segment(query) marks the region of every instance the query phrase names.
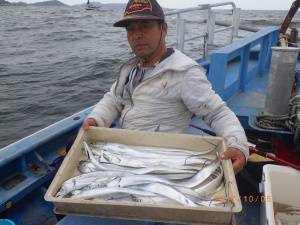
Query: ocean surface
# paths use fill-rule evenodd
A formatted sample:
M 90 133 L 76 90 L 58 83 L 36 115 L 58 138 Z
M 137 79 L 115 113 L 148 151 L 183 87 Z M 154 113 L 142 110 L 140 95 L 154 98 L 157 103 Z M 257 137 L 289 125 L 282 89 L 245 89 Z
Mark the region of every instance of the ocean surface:
M 49 125 L 97 103 L 115 80 L 117 76 L 120 65 L 132 56 L 127 43 L 125 30 L 112 27 L 112 23 L 122 16 L 122 9 L 106 9 L 87 11 L 81 7 L 39 7 L 35 6 L 19 7 L 2 6 L 0 10 L 0 148 L 12 143 Z M 241 24 L 258 28 L 275 25 L 279 27 L 287 12 L 283 11 L 243 11 L 241 17 Z M 205 31 L 205 26 L 201 26 L 197 21 L 206 18 L 206 11 L 183 15 L 187 22 L 187 39 Z M 201 57 L 202 52 L 203 40 L 199 39 L 185 44 L 185 53 L 196 59 Z M 175 43 L 175 28 L 176 24 L 175 17 L 168 18 L 169 30 L 168 45 Z M 216 34 L 216 44 L 219 45 L 228 43 L 229 34 L 223 32 L 219 38 Z M 217 16 L 217 20 L 229 21 L 229 17 L 223 14 Z M 300 18 L 299 13 L 294 19 L 296 27 L 300 25 Z M 238 34 L 243 37 L 251 33 L 243 31 Z

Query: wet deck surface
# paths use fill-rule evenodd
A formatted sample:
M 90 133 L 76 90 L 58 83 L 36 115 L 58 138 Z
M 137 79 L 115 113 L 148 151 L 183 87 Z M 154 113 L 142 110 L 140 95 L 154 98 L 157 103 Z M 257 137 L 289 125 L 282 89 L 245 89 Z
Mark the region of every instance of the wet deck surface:
M 53 217 L 49 219 L 48 220 L 41 224 L 39 225 L 53 225 L 57 224 L 58 221 L 57 221 L 56 217 Z
M 243 126 L 247 128 L 253 128 L 257 130 L 263 130 L 255 126 L 254 121 L 258 114 L 264 111 L 267 90 L 268 82 L 268 78 L 269 70 L 265 74 L 256 76 L 251 78 L 251 81 L 247 83 L 245 87 L 245 91 L 240 91 L 227 100 L 227 104 L 231 109 L 240 119 L 243 118 Z M 229 85 L 238 79 L 240 63 L 238 62 L 234 62 L 229 65 L 228 72 L 226 76 L 226 85 Z M 257 65 L 257 61 L 252 59 L 249 63 L 249 71 Z M 297 63 L 296 71 L 300 71 L 300 62 Z M 300 86 L 299 81 L 297 88 L 299 95 Z M 300 78 L 298 74 L 298 80 Z
M 247 116 L 251 115 L 251 116 L 255 115 L 259 112 L 263 111 L 266 96 L 268 81 L 268 76 L 269 72 L 267 72 L 261 76 L 253 77 L 251 81 L 247 84 L 244 92 L 241 91 L 229 99 L 227 103 L 230 108 L 235 112 L 237 116 Z M 227 76 L 228 77 L 226 81 L 229 83 L 237 79 L 240 63 L 232 63 L 229 67 L 229 72 Z M 258 63 L 254 60 L 249 61 L 249 67 L 250 69 Z M 300 70 L 300 63 L 299 61 L 295 70 Z M 298 91 L 300 88 L 300 82 L 298 82 Z
M 263 110 L 265 102 L 266 90 L 267 89 L 268 73 L 267 73 L 262 76 L 253 77 L 251 81 L 246 85 L 244 93 L 241 91 L 229 99 L 227 103 L 230 108 L 235 112 L 237 116 L 244 116 L 255 115 L 259 112 Z M 240 63 L 233 63 L 230 67 L 228 77 L 231 77 L 227 80 L 237 79 L 237 72 L 238 74 Z M 258 63 L 254 60 L 249 61 L 249 68 L 253 67 Z

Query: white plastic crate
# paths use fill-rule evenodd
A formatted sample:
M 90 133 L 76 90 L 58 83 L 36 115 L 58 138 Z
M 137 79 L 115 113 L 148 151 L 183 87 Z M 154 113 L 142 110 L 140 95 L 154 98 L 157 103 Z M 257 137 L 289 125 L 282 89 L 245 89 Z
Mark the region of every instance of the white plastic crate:
M 265 196 L 264 198 L 265 200 L 261 206 L 261 213 L 260 217 L 261 221 L 261 225 L 277 225 L 275 221 L 275 213 L 279 211 L 283 208 L 288 206 L 300 208 L 300 171 L 287 167 L 283 166 L 271 165 L 267 165 L 263 167 L 263 172 L 262 181 L 260 187 L 261 193 Z M 292 218 L 291 216 L 291 220 L 297 221 L 297 217 Z M 291 224 L 300 224 L 291 222 Z M 299 220 L 300 223 L 300 216 L 298 216 Z
M 83 141 L 95 141 L 120 143 L 130 145 L 185 149 L 195 151 L 203 151 L 213 144 L 216 152 L 220 153 L 227 150 L 223 139 L 216 137 L 203 137 L 196 135 L 136 131 L 120 129 L 98 128 L 92 128 L 86 132 L 80 132 L 75 142 L 56 175 L 45 196 L 46 200 L 54 203 L 56 212 L 62 214 L 71 214 L 84 215 L 141 220 L 172 222 L 188 224 L 229 224 L 232 219 L 233 213 L 240 212 L 242 208 L 239 197 L 233 200 L 234 204 L 227 207 L 209 207 L 203 206 L 193 207 L 189 207 L 169 205 L 144 205 L 140 203 L 125 204 L 121 204 L 96 200 L 88 200 L 61 198 L 55 197 L 63 182 L 74 176 L 78 163 L 83 157 Z M 239 196 L 232 165 L 229 159 L 221 162 L 224 172 L 224 178 L 226 193 L 230 196 Z

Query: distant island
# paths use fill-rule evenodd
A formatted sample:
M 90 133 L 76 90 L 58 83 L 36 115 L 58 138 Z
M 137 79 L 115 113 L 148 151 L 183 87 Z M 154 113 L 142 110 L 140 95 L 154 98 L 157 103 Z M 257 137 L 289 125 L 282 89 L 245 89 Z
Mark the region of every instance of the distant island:
M 34 3 L 33 3 L 29 5 L 42 6 L 69 6 L 57 0 L 48 0 L 50 1 L 46 1 Z
M 11 2 L 4 0 L 0 0 L 0 6 L 28 6 L 26 5 L 35 6 L 69 6 L 57 0 L 52 0 L 40 2 L 34 3 L 30 3 L 30 4 L 22 2 Z
M 125 9 L 127 4 L 125 3 L 106 3 L 101 5 L 103 5 L 103 7 L 112 8 L 124 8 Z
M 42 2 L 33 3 L 17 2 L 11 2 L 4 0 L 0 0 L 0 6 L 69 6 L 57 0 L 41 1 Z M 103 8 L 117 9 L 126 7 L 126 4 L 122 3 L 105 3 L 95 2 L 91 2 L 92 5 Z M 87 4 L 81 4 L 79 5 L 74 5 L 77 6 L 84 6 Z
M 103 8 L 114 9 L 122 9 L 126 7 L 126 3 L 107 3 L 95 2 L 91 1 L 90 4 L 92 4 L 94 6 Z M 76 6 L 85 6 L 85 4 L 79 4 L 77 5 L 73 5 Z
M 9 2 L 4 0 L 0 0 L 0 6 L 10 5 L 13 4 Z

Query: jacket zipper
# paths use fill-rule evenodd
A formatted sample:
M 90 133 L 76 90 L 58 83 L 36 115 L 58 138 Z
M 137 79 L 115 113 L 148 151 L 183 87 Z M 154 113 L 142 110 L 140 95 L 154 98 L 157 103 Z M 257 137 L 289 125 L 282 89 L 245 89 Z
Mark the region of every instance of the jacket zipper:
M 152 76 L 149 78 L 144 80 L 136 86 L 132 94 L 130 92 L 129 94 L 131 105 L 131 107 L 127 110 L 122 119 L 121 124 L 121 129 L 123 126 L 125 118 L 128 113 L 133 107 L 134 105 L 132 97 L 133 94 L 137 89 L 139 87 L 146 81 L 148 81 L 154 79 L 158 77 L 159 74 L 160 76 L 162 72 L 159 73 L 154 76 Z

